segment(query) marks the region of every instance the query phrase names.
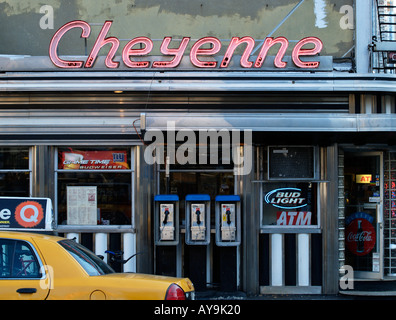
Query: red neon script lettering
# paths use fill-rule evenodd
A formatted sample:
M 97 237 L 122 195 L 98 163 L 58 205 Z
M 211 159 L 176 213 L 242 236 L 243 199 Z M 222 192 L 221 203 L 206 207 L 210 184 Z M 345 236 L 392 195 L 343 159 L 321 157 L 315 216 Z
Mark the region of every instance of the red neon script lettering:
M 172 68 L 177 67 L 180 63 L 186 48 L 190 40 L 190 38 L 188 37 L 184 37 L 181 42 L 179 48 L 175 49 L 170 49 L 169 46 L 170 41 L 171 43 L 172 37 L 165 37 L 161 45 L 160 49 L 162 54 L 167 55 L 174 55 L 175 57 L 170 61 L 156 61 L 153 63 L 153 67 L 159 67 Z
M 81 28 L 82 32 L 81 37 L 84 38 L 88 38 L 90 34 L 91 29 L 88 23 L 84 21 L 76 20 L 78 21 L 72 21 L 67 23 L 58 30 L 52 38 L 50 43 L 49 50 L 49 56 L 54 65 L 61 68 L 81 68 L 84 62 L 82 61 L 71 61 L 63 60 L 58 57 L 57 51 L 59 42 L 65 33 L 74 28 Z
M 208 56 L 210 55 L 214 55 L 219 52 L 221 48 L 221 44 L 220 40 L 214 37 L 204 37 L 196 42 L 191 49 L 190 53 L 190 57 L 191 63 L 197 67 L 202 68 L 213 68 L 217 66 L 217 62 L 215 61 L 203 61 L 199 60 L 197 56 L 200 55 L 204 55 Z M 205 49 L 199 48 L 206 44 L 211 44 L 212 48 Z
M 288 47 L 289 42 L 286 38 L 282 37 L 272 38 L 270 37 L 265 39 L 263 45 L 257 58 L 255 62 L 255 67 L 259 69 L 262 65 L 266 57 L 269 50 L 272 46 L 276 44 L 280 44 L 281 46 L 278 52 L 275 57 L 274 64 L 277 68 L 285 68 L 287 64 L 287 63 L 282 61 Z
M 300 59 L 300 56 L 308 56 L 306 55 L 312 56 L 318 54 L 322 50 L 323 46 L 323 44 L 321 40 L 315 37 L 308 37 L 299 41 L 294 48 L 292 52 L 292 58 L 294 63 L 297 67 L 304 68 L 316 68 L 319 66 L 319 62 L 315 61 L 313 61 L 305 62 Z M 303 49 L 302 47 L 307 44 L 310 44 L 308 43 L 314 44 L 314 48 L 312 49 Z
M 148 61 L 134 61 L 130 60 L 130 56 L 142 56 L 146 55 L 150 53 L 153 47 L 153 43 L 152 40 L 146 37 L 137 37 L 128 42 L 125 46 L 122 53 L 122 59 L 125 65 L 131 68 L 145 68 L 149 66 L 150 62 Z M 141 43 L 144 44 L 144 48 L 138 49 L 133 49 L 134 45 Z
M 248 59 L 254 47 L 255 43 L 254 39 L 250 37 L 242 37 L 244 38 L 233 37 L 229 45 L 222 61 L 220 65 L 221 68 L 226 68 L 229 64 L 236 47 L 243 43 L 246 43 L 247 45 L 241 58 L 240 63 L 242 67 L 249 68 L 252 66 L 253 62 L 248 61 Z
M 119 63 L 113 61 L 114 56 L 119 46 L 119 42 L 118 38 L 114 37 L 105 38 L 112 24 L 112 21 L 106 21 L 103 26 L 97 38 L 89 56 L 86 61 L 85 66 L 87 69 L 93 66 L 99 52 L 102 47 L 107 44 L 111 44 L 111 48 L 106 57 L 105 62 L 106 67 L 111 68 L 118 68 Z
M 101 49 L 109 43 L 110 47 L 105 59 L 106 68 L 118 68 L 120 63 L 113 60 L 121 42 L 117 37 L 107 37 L 113 21 L 105 21 L 86 61 L 71 61 L 61 59 L 58 55 L 58 46 L 61 39 L 70 29 L 77 28 L 82 28 L 81 38 L 88 38 L 91 31 L 90 25 L 84 21 L 78 20 L 67 23 L 58 30 L 51 39 L 49 50 L 49 56 L 54 65 L 60 68 L 92 68 Z M 247 69 L 262 67 L 271 47 L 280 45 L 275 56 L 273 64 L 277 68 L 281 69 L 286 67 L 287 63 L 283 59 L 290 43 L 285 37 L 265 38 L 259 53 L 254 62 L 249 61 L 256 41 L 250 36 L 244 37 L 232 37 L 219 66 L 221 69 L 229 67 L 233 55 L 238 46 L 242 45 L 246 46 L 240 59 L 240 66 Z M 221 41 L 215 37 L 204 37 L 192 44 L 189 55 L 191 64 L 198 68 L 217 68 L 219 59 L 213 56 L 219 53 L 222 46 Z M 127 42 L 122 51 L 122 60 L 125 66 L 132 68 L 149 68 L 151 62 L 147 59 L 133 59 L 133 57 L 148 56 L 153 49 L 153 41 L 146 37 L 137 37 Z M 292 61 L 296 67 L 306 69 L 314 69 L 319 67 L 320 61 L 307 61 L 307 59 L 300 59 L 304 56 L 314 56 L 319 54 L 323 47 L 322 41 L 315 37 L 306 37 L 298 42 L 292 50 Z M 164 37 L 160 47 L 161 55 L 172 57 L 169 61 L 163 60 L 153 61 L 151 68 L 175 68 L 179 66 L 190 42 L 190 37 L 183 37 L 178 48 L 169 48 L 173 37 Z M 307 50 L 303 47 L 307 45 L 311 45 Z M 140 44 L 140 48 L 135 47 Z

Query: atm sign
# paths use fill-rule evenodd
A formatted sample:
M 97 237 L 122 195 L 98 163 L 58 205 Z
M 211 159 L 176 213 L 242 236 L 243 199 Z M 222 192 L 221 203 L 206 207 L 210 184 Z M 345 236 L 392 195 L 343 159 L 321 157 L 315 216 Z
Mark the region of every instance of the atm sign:
M 356 183 L 364 184 L 367 183 L 367 184 L 371 183 L 372 179 L 372 175 L 370 174 L 357 174 L 356 177 Z
M 277 211 L 277 225 L 311 225 L 311 219 L 312 213 L 307 211 Z

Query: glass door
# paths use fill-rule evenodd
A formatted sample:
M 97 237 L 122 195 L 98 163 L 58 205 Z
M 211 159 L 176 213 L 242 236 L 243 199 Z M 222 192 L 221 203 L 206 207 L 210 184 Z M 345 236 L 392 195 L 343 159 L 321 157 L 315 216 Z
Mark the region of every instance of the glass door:
M 344 180 L 345 204 L 345 232 L 346 254 L 346 264 L 353 267 L 355 277 L 365 279 L 379 279 L 383 277 L 383 212 L 382 208 L 383 190 L 383 155 L 379 152 L 369 152 L 367 153 L 345 153 Z

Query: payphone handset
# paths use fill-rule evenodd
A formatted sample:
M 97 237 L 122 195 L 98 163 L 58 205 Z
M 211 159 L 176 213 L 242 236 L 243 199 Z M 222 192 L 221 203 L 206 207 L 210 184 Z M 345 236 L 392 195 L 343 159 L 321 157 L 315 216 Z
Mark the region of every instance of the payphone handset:
M 160 231 L 160 240 L 174 240 L 174 229 L 175 231 L 174 222 L 174 205 L 170 203 L 168 204 L 160 204 L 160 225 L 159 223 Z
M 221 207 L 221 240 L 224 241 L 235 241 L 236 237 L 236 223 L 235 204 L 231 203 L 229 204 L 222 204 Z
M 205 240 L 206 231 L 205 220 L 205 206 L 204 202 L 199 204 L 191 204 L 191 240 L 195 241 L 199 240 L 201 241 Z

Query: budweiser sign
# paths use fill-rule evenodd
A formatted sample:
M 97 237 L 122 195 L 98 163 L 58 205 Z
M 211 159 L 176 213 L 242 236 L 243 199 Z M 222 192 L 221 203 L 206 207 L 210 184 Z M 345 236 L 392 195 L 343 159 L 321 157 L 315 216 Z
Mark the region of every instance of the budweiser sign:
M 267 203 L 279 208 L 284 209 L 293 209 L 305 207 L 308 203 L 306 198 L 303 194 L 302 189 L 298 188 L 278 188 L 280 189 L 275 189 L 267 193 L 264 198 Z
M 128 68 L 136 69 L 155 68 L 177 68 L 185 55 L 189 45 L 189 60 L 194 67 L 204 69 L 218 68 L 223 69 L 229 67 L 232 58 L 237 47 L 244 46 L 243 53 L 240 57 L 240 64 L 243 69 L 258 69 L 262 67 L 270 48 L 277 45 L 278 50 L 273 61 L 274 67 L 281 69 L 286 68 L 287 62 L 283 60 L 290 43 L 285 37 L 268 37 L 263 40 L 255 41 L 251 36 L 239 37 L 232 37 L 221 60 L 217 61 L 214 57 L 219 53 L 223 45 L 219 39 L 211 36 L 202 38 L 192 43 L 190 37 L 183 37 L 180 41 L 179 47 L 170 46 L 172 41 L 177 42 L 170 37 L 164 37 L 160 46 L 160 53 L 165 56 L 166 60 L 151 61 L 148 57 L 153 49 L 153 42 L 150 38 L 142 36 L 131 39 L 122 49 L 122 63 Z M 88 56 L 85 60 L 64 60 L 58 54 L 58 45 L 64 35 L 69 31 L 76 28 L 81 30 L 81 38 L 89 38 L 91 31 L 91 26 L 85 21 L 77 20 L 66 23 L 55 33 L 50 42 L 49 51 L 49 57 L 56 67 L 69 69 L 92 68 L 98 56 L 99 51 L 104 45 L 111 44 L 104 62 L 107 68 L 114 69 L 118 68 L 121 62 L 115 59 L 115 55 L 120 46 L 120 40 L 116 37 L 107 35 L 113 21 L 105 21 Z M 295 67 L 305 69 L 315 69 L 319 67 L 320 61 L 310 60 L 309 56 L 317 56 L 323 48 L 323 42 L 318 37 L 306 37 L 297 42 L 292 50 L 291 60 Z M 256 45 L 256 41 L 258 45 L 262 44 L 257 56 L 252 57 L 252 52 Z

